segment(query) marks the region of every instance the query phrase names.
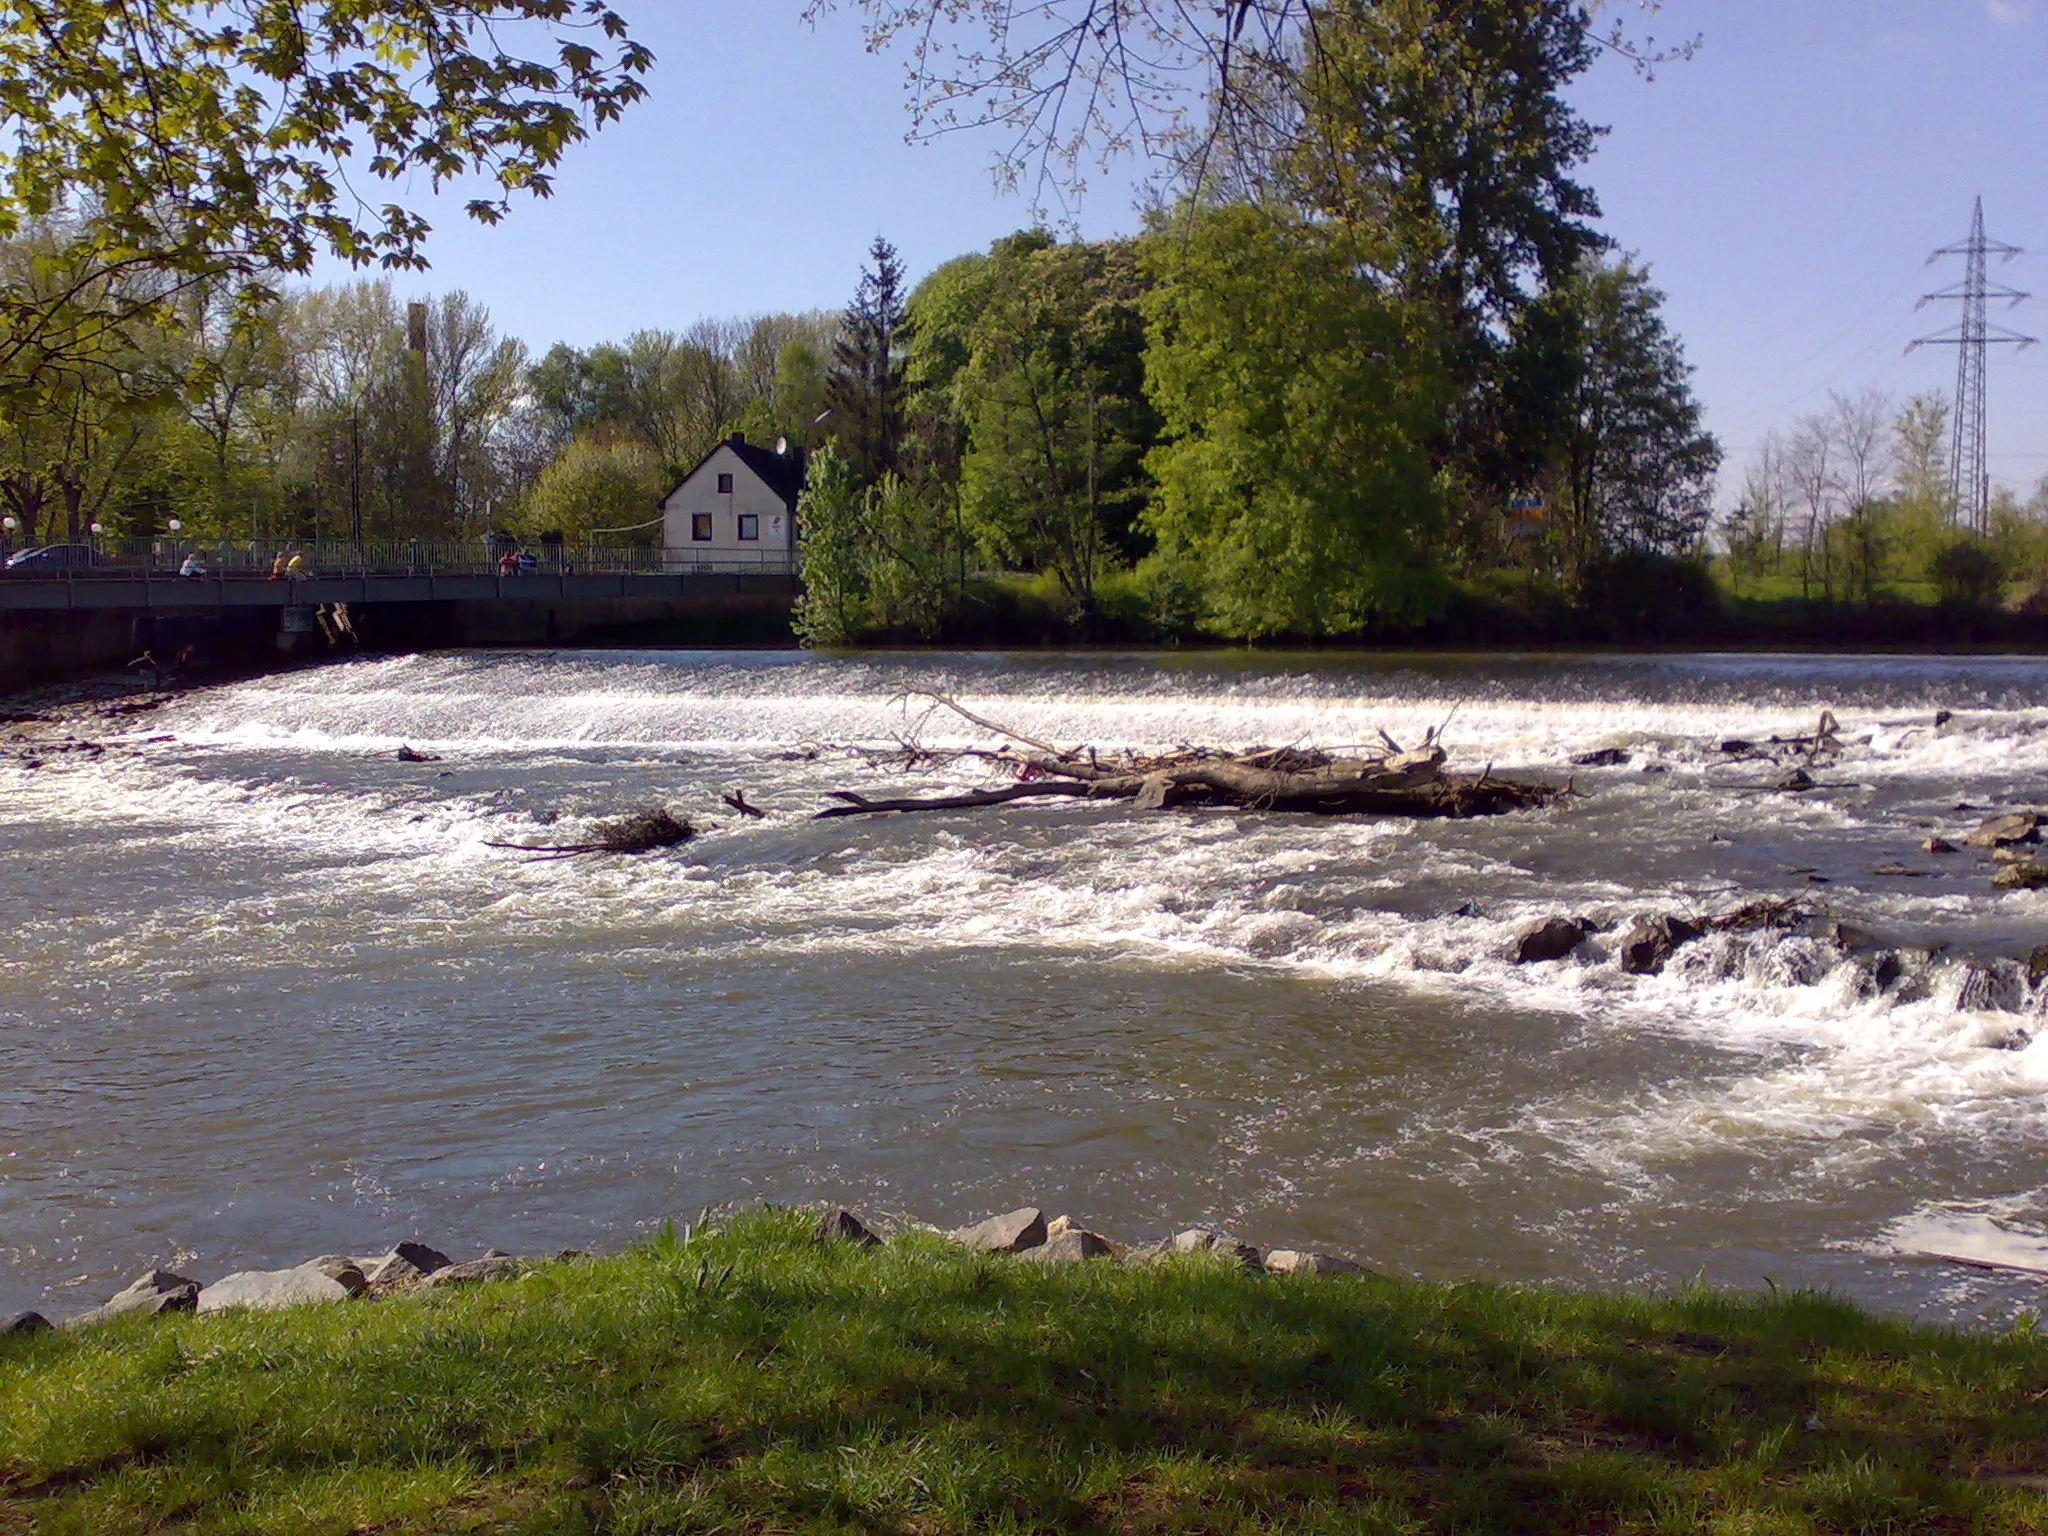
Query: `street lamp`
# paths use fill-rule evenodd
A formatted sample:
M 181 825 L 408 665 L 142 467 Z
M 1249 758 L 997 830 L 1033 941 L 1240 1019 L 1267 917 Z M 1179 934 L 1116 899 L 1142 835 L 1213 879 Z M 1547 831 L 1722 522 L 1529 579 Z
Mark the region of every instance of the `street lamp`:
M 168 521 L 167 526 L 168 530 L 174 534 L 180 534 L 183 530 L 184 526 L 181 519 L 173 518 Z
M 13 534 L 20 528 L 19 520 L 11 514 L 0 518 L 0 559 L 4 557 L 11 543 Z

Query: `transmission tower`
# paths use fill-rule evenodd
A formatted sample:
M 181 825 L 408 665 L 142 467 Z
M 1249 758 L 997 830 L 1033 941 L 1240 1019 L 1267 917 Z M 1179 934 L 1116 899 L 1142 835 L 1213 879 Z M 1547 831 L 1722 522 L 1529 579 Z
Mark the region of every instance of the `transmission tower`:
M 2031 295 L 1990 281 L 1987 272 L 1992 255 L 2007 263 L 2022 253 L 2020 248 L 1986 238 L 1981 197 L 1976 200 L 1971 232 L 1964 242 L 1942 248 L 1929 257 L 1929 264 L 1955 255 L 1965 258 L 1966 270 L 1962 283 L 1924 296 L 1917 307 L 1939 302 L 1961 302 L 1962 316 L 1954 328 L 1911 342 L 1908 352 L 1923 346 L 1955 346 L 1958 350 L 1958 370 L 1950 466 L 1951 515 L 1979 534 L 1987 533 L 1990 495 L 1987 447 L 1986 386 L 1988 351 L 1992 345 L 2010 345 L 2023 349 L 2035 345 L 2037 340 L 1988 321 L 1991 300 L 2017 305 Z

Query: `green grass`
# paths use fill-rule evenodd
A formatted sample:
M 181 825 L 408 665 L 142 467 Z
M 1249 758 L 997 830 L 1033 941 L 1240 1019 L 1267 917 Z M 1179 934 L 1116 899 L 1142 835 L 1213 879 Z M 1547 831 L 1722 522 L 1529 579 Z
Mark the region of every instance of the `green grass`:
M 879 1251 L 812 1244 L 804 1216 L 766 1211 L 690 1243 L 660 1242 L 618 1258 L 546 1266 L 521 1282 L 281 1315 L 127 1321 L 88 1333 L 0 1341 L 0 1529 L 45 1532 L 1095 1532 L 2028 1532 L 2048 1529 L 2048 1500 L 2026 1477 L 2048 1472 L 2048 1343 L 2028 1333 L 1969 1337 L 1880 1319 L 1823 1295 L 1630 1297 L 1328 1278 L 1259 1279 L 1212 1260 L 1050 1270 L 910 1237 Z

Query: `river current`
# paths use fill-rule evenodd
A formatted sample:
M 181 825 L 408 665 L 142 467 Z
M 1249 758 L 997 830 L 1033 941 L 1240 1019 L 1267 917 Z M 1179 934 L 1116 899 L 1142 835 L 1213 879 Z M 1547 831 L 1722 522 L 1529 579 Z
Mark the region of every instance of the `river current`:
M 1988 855 L 1920 851 L 2003 807 L 2048 806 L 2048 661 L 2004 658 L 983 656 L 496 652 L 360 661 L 190 693 L 127 724 L 129 750 L 0 773 L 0 1309 L 83 1310 L 153 1262 L 211 1275 L 420 1236 L 454 1252 L 603 1247 L 720 1201 L 840 1199 L 876 1213 L 948 1224 L 1030 1202 L 1134 1239 L 1207 1222 L 1260 1242 L 1341 1251 L 1394 1274 L 1591 1284 L 1823 1285 L 1903 1313 L 1970 1319 L 2037 1302 L 2040 1286 L 1925 1258 L 1927 1250 L 2048 1263 L 2048 1020 L 2024 959 L 2048 937 L 2048 892 L 1995 892 Z M 1387 822 L 1051 802 L 889 819 L 809 820 L 832 789 L 910 793 L 986 782 L 972 765 L 908 775 L 844 748 L 995 744 L 983 731 L 902 697 L 929 686 L 1038 739 L 1109 746 L 1347 745 L 1441 729 L 1454 766 L 1571 778 L 1579 795 L 1548 811 L 1458 823 Z M 1615 943 L 1635 913 L 1719 913 L 1760 897 L 1798 897 L 1821 914 L 1800 933 L 1722 934 L 1687 946 L 1660 976 L 1624 975 Z M 539 862 L 489 844 L 572 842 L 593 819 L 660 802 L 715 828 L 674 852 Z M 1804 795 L 1773 790 L 1782 768 L 1722 750 L 1724 741 L 1809 733 L 1824 708 L 1839 718 L 1841 748 Z M 1521 924 L 1583 913 L 1606 928 L 1570 960 L 1517 967 L 1504 953 Z M 1903 976 L 1877 987 L 1869 945 L 1901 952 Z M 735 787 L 776 815 L 743 821 L 719 803 Z

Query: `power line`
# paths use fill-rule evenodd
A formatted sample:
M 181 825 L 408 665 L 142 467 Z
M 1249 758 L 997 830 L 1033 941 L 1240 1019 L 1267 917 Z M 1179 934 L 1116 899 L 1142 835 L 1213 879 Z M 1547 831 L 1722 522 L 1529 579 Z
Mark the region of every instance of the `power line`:
M 1988 322 L 1989 302 L 1997 298 L 2011 307 L 2031 296 L 1988 280 L 1989 257 L 1996 255 L 2006 263 L 2023 253 L 2019 248 L 1986 238 L 1982 199 L 1977 197 L 1970 235 L 1964 242 L 1942 248 L 1929 257 L 1929 263 L 1957 255 L 1966 259 L 1965 277 L 1960 284 L 1922 297 L 1917 308 L 1936 302 L 1961 302 L 1963 314 L 1955 328 L 1911 342 L 1908 352 L 1923 346 L 1955 346 L 1958 350 L 1958 374 L 1950 464 L 1951 513 L 1980 535 L 1988 531 L 1990 488 L 1988 468 L 1986 394 L 1988 350 L 1991 345 L 2012 345 L 2023 350 L 2036 344 L 2036 339 Z

